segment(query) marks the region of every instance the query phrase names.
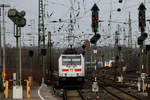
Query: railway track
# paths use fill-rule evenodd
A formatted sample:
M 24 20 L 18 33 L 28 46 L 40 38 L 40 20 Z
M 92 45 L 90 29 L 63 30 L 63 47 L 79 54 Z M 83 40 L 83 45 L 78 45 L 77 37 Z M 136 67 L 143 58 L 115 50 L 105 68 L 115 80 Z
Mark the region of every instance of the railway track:
M 108 94 L 114 98 L 116 99 L 114 100 L 142 100 L 142 99 L 138 97 L 123 90 L 118 87 L 120 86 L 114 83 L 112 84 L 109 82 L 107 82 L 99 78 L 99 85 L 104 91 L 104 92 Z M 125 87 L 124 89 L 126 89 Z
M 103 88 L 104 92 L 110 94 L 113 98 L 117 98 L 114 100 L 143 100 L 141 98 L 137 97 L 122 90 L 113 86 L 106 86 L 108 87 L 100 86 Z
M 83 96 L 82 95 L 79 90 L 64 90 L 63 95 L 63 100 L 85 100 Z

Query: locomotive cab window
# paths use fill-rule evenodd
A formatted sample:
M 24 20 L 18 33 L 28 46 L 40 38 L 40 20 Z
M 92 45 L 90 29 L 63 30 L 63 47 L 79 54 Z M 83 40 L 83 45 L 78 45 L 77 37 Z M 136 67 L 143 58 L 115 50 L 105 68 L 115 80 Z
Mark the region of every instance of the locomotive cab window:
M 81 65 L 81 59 L 79 58 L 73 58 L 72 60 L 72 64 L 75 65 Z
M 64 56 L 62 58 L 62 65 L 81 65 L 81 57 L 79 56 L 66 56 L 68 57 Z
M 71 59 L 65 58 L 63 58 L 62 63 L 62 65 L 69 65 L 71 63 Z

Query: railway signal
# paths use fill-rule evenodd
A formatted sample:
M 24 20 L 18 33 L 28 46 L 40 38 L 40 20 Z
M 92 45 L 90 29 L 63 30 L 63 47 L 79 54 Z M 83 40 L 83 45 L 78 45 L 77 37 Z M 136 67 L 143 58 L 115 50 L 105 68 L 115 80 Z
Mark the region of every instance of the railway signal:
M 144 72 L 148 72 L 144 69 L 146 69 L 146 58 L 145 53 L 146 55 L 145 48 L 144 44 L 145 46 L 144 42 L 147 37 L 148 37 L 147 33 L 145 33 L 146 21 L 145 11 L 146 9 L 144 4 L 142 3 L 141 3 L 138 9 L 139 11 L 139 15 L 138 13 L 139 19 L 138 17 L 139 23 L 139 30 L 141 31 L 141 35 L 142 36 L 138 37 L 138 43 L 140 46 L 140 65 L 139 69 L 141 72 L 141 76 L 140 77 L 142 80 L 142 87 L 144 87 L 145 82 L 144 82 L 146 73 Z M 144 91 L 144 88 L 141 89 Z
M 95 34 L 98 30 L 99 24 L 99 14 L 98 16 L 99 12 L 98 14 L 99 10 L 98 6 L 96 4 L 95 3 L 91 10 L 92 12 L 92 30 Z
M 124 0 L 119 0 L 119 3 L 122 3 L 123 1 Z
M 141 45 L 143 44 L 143 40 L 144 42 L 145 40 L 148 36 L 147 33 L 143 33 L 143 35 L 142 33 L 140 37 L 138 37 L 138 44 Z
M 92 44 L 96 44 L 96 43 L 100 38 L 101 37 L 100 34 L 95 34 L 90 40 L 90 41 Z
M 8 12 L 8 17 L 19 27 L 24 27 L 26 24 L 26 19 L 24 18 L 25 14 L 25 11 L 18 12 L 16 9 L 10 9 Z
M 14 32 L 14 36 L 16 39 L 16 48 L 18 55 L 17 53 L 16 60 L 16 84 L 17 85 L 13 86 L 14 91 L 13 91 L 14 93 L 13 94 L 13 98 L 21 99 L 23 98 L 22 95 L 22 89 L 23 89 L 21 85 L 21 58 L 20 53 L 21 55 L 21 49 L 19 49 L 19 39 L 21 42 L 20 36 L 21 38 L 21 27 L 24 27 L 26 24 L 26 19 L 24 18 L 25 14 L 25 11 L 18 12 L 16 9 L 10 9 L 8 12 L 8 16 L 12 21 L 14 24 L 15 29 L 16 27 L 16 32 Z M 15 94 L 21 94 L 19 95 L 14 95 Z M 21 43 L 20 46 L 21 48 Z
M 41 54 L 42 56 L 46 56 L 47 50 L 45 49 L 41 49 Z
M 95 45 L 93 47 L 95 52 L 96 50 L 97 52 L 96 45 L 97 42 L 100 38 L 100 34 L 97 34 L 99 25 L 99 14 L 98 16 L 99 12 L 99 9 L 97 5 L 95 3 L 91 10 L 92 12 L 92 30 L 95 34 L 90 40 L 91 43 Z M 99 88 L 98 87 L 96 77 L 96 71 L 97 67 L 96 60 L 97 56 L 96 58 L 97 53 L 98 52 L 94 53 L 95 68 L 95 72 L 94 70 L 95 74 L 95 81 L 93 82 L 92 89 L 93 92 L 97 92 Z
M 34 53 L 34 51 L 30 50 L 29 52 L 29 56 L 32 57 L 33 57 Z
M 85 51 L 86 46 L 84 43 L 82 46 L 82 47 Z
M 142 2 L 138 9 L 139 11 L 139 19 L 138 17 L 139 21 L 139 27 L 142 33 L 143 32 L 145 31 L 146 24 L 146 20 L 145 11 L 146 9 L 144 4 Z

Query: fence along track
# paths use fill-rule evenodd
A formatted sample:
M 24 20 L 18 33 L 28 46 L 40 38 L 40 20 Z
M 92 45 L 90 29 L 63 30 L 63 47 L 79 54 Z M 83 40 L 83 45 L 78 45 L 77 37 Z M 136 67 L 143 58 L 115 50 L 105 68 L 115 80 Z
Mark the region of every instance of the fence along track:
M 63 100 L 84 100 L 84 99 L 81 94 L 78 90 L 64 90 L 63 96 Z

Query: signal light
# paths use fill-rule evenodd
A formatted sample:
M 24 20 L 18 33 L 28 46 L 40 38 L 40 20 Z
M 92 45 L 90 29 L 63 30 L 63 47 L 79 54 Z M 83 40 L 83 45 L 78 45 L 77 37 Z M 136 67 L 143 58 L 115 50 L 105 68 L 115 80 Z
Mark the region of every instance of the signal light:
M 30 50 L 29 52 L 29 56 L 32 57 L 34 55 L 34 51 Z
M 145 19 L 144 15 L 143 18 L 144 19 Z
M 144 32 L 145 31 L 146 23 L 145 11 L 146 9 L 144 4 L 142 3 L 141 3 L 138 9 L 139 11 L 139 27 L 141 30 L 141 32 Z
M 92 12 L 92 31 L 96 33 L 98 30 L 99 24 L 98 26 L 99 23 L 98 18 L 99 20 L 98 15 L 98 13 L 99 9 L 95 3 L 91 10 Z
M 42 56 L 46 56 L 46 52 L 47 54 L 46 49 L 41 49 L 41 54 Z
M 138 17 L 141 19 L 142 19 L 142 16 Z
M 95 20 L 98 20 L 98 17 L 96 17 Z
M 144 21 L 145 17 L 146 16 L 141 16 L 139 17 L 140 21 L 142 18 Z

